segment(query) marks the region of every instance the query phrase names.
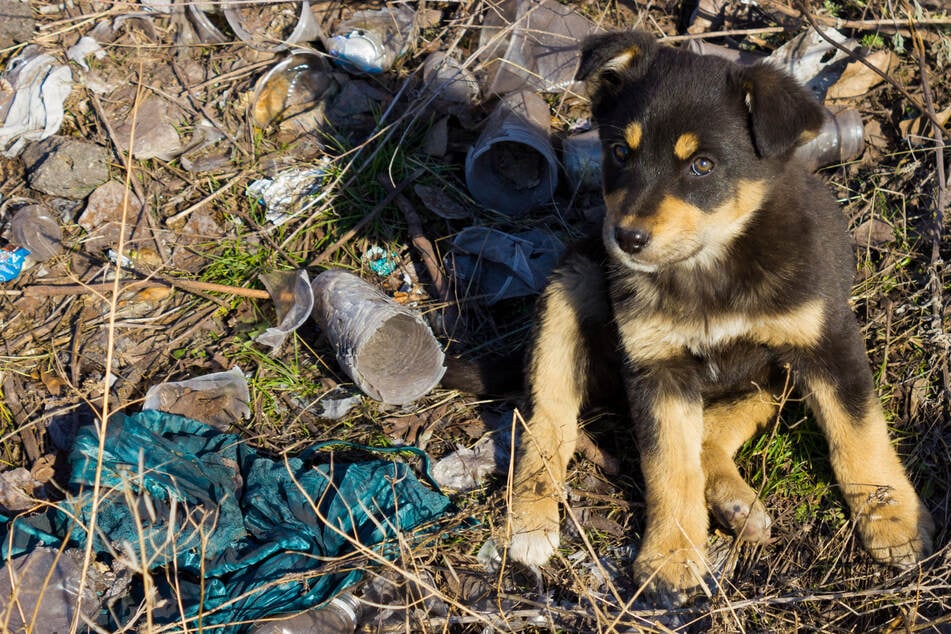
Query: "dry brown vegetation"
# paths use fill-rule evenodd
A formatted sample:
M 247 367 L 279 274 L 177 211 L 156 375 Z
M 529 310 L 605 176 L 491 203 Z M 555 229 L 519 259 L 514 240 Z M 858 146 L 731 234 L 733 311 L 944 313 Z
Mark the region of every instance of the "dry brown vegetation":
M 439 389 L 410 407 L 386 407 L 367 399 L 337 422 L 319 417 L 312 406 L 335 386 L 348 382 L 314 325 L 308 322 L 272 356 L 250 339 L 276 319 L 258 276 L 269 271 L 345 267 L 412 301 L 438 325 L 445 310 L 461 311 L 465 326 L 441 337 L 449 353 L 477 356 L 519 349 L 526 337 L 532 303 L 527 298 L 486 307 L 482 296 L 458 287 L 442 298 L 423 262 L 419 245 L 429 242 L 441 263 L 455 234 L 469 224 L 513 230 L 537 226 L 568 240 L 587 231 L 599 196 L 559 187 L 555 201 L 515 220 L 480 210 L 466 191 L 461 164 L 492 102 L 447 118 L 421 92 L 421 63 L 432 50 L 452 51 L 475 73 L 480 19 L 493 0 L 417 3 L 429 12 L 416 40 L 389 73 L 359 80 L 367 108 L 338 108 L 333 128 L 305 134 L 292 126 L 256 128 L 248 117 L 255 81 L 282 56 L 235 42 L 204 44 L 182 37 L 183 15 L 159 13 L 123 23 L 88 71 L 73 63 L 74 85 L 59 135 L 106 147 L 122 230 L 77 224 L 88 200 L 44 194 L 29 187 L 23 159 L 0 158 L 0 194 L 7 223 L 20 199 L 45 203 L 62 223 L 64 251 L 0 289 L 0 379 L 0 470 L 30 469 L 37 502 L 62 500 L 65 451 L 54 442 L 49 427 L 100 424 L 109 412 L 138 410 L 146 390 L 154 384 L 240 367 L 250 379 L 251 415 L 231 428 L 252 445 L 274 455 L 293 454 L 317 440 L 343 439 L 372 445 L 413 443 L 437 458 L 501 429 L 518 401 L 488 400 Z M 506 542 L 505 469 L 471 492 L 455 495 L 460 524 L 436 543 L 404 547 L 396 561 L 371 567 L 402 586 L 385 600 L 391 607 L 406 598 L 411 605 L 368 631 L 696 631 L 951 632 L 951 368 L 951 306 L 948 130 L 931 122 L 951 104 L 951 13 L 942 1 L 825 0 L 804 6 L 793 0 L 762 0 L 758 4 L 728 3 L 727 20 L 702 37 L 767 54 L 813 21 L 832 26 L 870 47 L 895 55 L 884 82 L 839 104 L 859 109 L 867 128 L 862 158 L 820 170 L 851 222 L 859 264 L 853 297 L 897 446 L 937 524 L 936 553 L 920 567 L 902 573 L 874 564 L 858 543 L 829 469 L 821 436 L 794 396 L 782 410 L 782 423 L 741 452 L 742 469 L 773 515 L 775 543 L 764 547 L 739 546 L 720 533 L 711 538 L 721 586 L 717 595 L 681 610 L 658 611 L 642 603 L 627 574 L 642 527 L 642 498 L 632 436 L 617 414 L 593 411 L 586 425 L 622 464 L 622 476 L 605 476 L 587 456 L 575 461 L 569 479 L 563 549 L 538 577 L 503 560 L 487 566 L 478 554 L 486 541 Z M 142 12 L 142 5 L 118 2 L 33 0 L 33 42 L 59 58 L 95 25 Z M 265 221 L 262 207 L 244 193 L 249 182 L 291 167 L 323 165 L 328 176 L 308 209 L 278 228 Z M 564 2 L 606 28 L 638 26 L 679 43 L 684 9 L 678 1 L 581 0 Z M 219 140 L 192 156 L 133 158 L 125 122 L 135 115 L 152 122 L 167 115 L 182 142 L 199 139 L 203 124 L 215 129 Z M 554 131 L 562 135 L 586 112 L 582 96 L 549 95 Z M 463 219 L 440 218 L 420 198 L 415 183 L 440 189 L 465 210 Z M 373 274 L 361 256 L 373 245 L 398 253 L 399 267 L 388 279 Z M 118 286 L 106 251 L 120 236 L 135 265 Z M 327 1 L 314 6 L 326 29 L 355 7 L 386 4 Z M 442 122 L 448 124 L 444 155 L 429 152 Z M 22 51 L 20 42 L 0 51 L 0 66 Z M 152 605 L 146 600 L 134 628 L 145 628 Z M 134 278 L 158 282 L 153 288 L 125 287 Z M 405 214 L 406 203 L 422 220 L 417 228 Z M 341 74 L 337 90 L 359 79 Z M 158 99 L 165 115 L 144 110 Z

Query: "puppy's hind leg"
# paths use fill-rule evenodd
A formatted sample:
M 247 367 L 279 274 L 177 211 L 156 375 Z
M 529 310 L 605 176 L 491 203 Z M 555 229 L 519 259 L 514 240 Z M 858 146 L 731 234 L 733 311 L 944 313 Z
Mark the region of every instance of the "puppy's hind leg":
M 765 543 L 769 541 L 771 532 L 771 519 L 756 494 L 742 478 L 733 459 L 740 446 L 758 432 L 777 412 L 777 404 L 767 391 L 756 390 L 738 397 L 717 401 L 704 408 L 704 422 L 703 445 L 701 456 L 705 479 L 705 496 L 708 507 L 716 520 L 740 539 L 756 543 Z
M 604 274 L 600 266 L 579 253 L 568 257 L 555 272 L 540 300 L 528 374 L 531 403 L 531 415 L 520 437 L 514 477 L 511 507 L 511 537 L 508 554 L 515 560 L 533 566 L 541 565 L 552 555 L 559 542 L 559 515 L 558 502 L 562 498 L 568 462 L 575 451 L 578 437 L 578 418 L 588 384 L 591 359 L 587 340 L 591 331 L 598 332 L 608 326 L 610 312 Z

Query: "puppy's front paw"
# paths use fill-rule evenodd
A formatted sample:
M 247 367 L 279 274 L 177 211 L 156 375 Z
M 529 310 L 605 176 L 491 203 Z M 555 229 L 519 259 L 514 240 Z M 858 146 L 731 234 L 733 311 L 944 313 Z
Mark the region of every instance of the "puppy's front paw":
M 720 478 L 707 482 L 706 495 L 707 504 L 717 521 L 724 527 L 730 530 L 738 539 L 752 543 L 763 544 L 770 542 L 772 521 L 765 508 L 752 489 L 741 480 L 733 481 L 727 478 Z
M 558 505 L 553 496 L 539 497 L 534 495 L 529 499 L 518 495 L 513 499 L 511 512 L 512 534 L 508 551 L 512 559 L 529 566 L 536 567 L 545 563 L 553 554 L 559 543 L 559 526 Z
M 867 550 L 877 561 L 902 568 L 910 567 L 932 553 L 933 536 L 935 529 L 931 515 L 912 491 L 899 492 L 888 487 L 881 487 L 868 496 L 855 518 L 859 533 Z
M 707 595 L 710 585 L 708 571 L 702 552 L 685 540 L 675 543 L 669 544 L 667 548 L 653 548 L 649 551 L 645 549 L 638 556 L 634 566 L 635 581 L 642 587 L 650 602 L 663 608 L 671 608 L 683 605 L 697 598 Z

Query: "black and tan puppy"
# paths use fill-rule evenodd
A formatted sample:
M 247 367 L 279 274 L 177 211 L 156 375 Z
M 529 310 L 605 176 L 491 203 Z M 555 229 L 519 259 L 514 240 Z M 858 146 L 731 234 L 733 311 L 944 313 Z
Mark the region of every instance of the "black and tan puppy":
M 607 207 L 602 248 L 574 251 L 559 265 L 541 299 L 529 367 L 531 415 L 520 441 L 511 511 L 513 531 L 509 552 L 514 559 L 534 566 L 546 562 L 559 543 L 559 500 L 578 435 L 577 416 L 590 391 L 591 370 L 602 362 L 589 345 L 593 333 L 616 332 L 646 488 L 647 520 L 635 573 L 664 597 L 680 601 L 696 589 L 707 572 L 704 560 L 709 511 L 741 538 L 757 541 L 768 538 L 770 519 L 732 460 L 737 449 L 777 413 L 775 368 L 791 368 L 827 439 L 834 471 L 865 546 L 875 559 L 902 567 L 918 561 L 929 552 L 934 528 L 890 443 L 860 331 L 847 303 L 855 268 L 843 214 L 823 185 L 790 157 L 795 148 L 819 129 L 823 112 L 810 95 L 790 78 L 765 64 L 745 67 L 659 45 L 648 33 L 631 32 L 600 35 L 585 42 L 579 76 L 587 84 L 603 147 L 603 192 Z

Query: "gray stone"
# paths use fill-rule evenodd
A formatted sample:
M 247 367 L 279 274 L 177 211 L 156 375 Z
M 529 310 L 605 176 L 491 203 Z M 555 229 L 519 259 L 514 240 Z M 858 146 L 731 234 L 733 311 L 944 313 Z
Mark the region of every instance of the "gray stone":
M 27 146 L 22 155 L 26 171 L 28 184 L 32 189 L 51 195 L 76 200 L 83 199 L 97 187 L 109 178 L 110 152 L 104 147 L 85 141 L 63 137 L 54 136 Z
M 7 48 L 19 43 L 27 42 L 32 38 L 35 24 L 30 3 L 26 1 L 16 0 L 0 0 L 0 49 Z

